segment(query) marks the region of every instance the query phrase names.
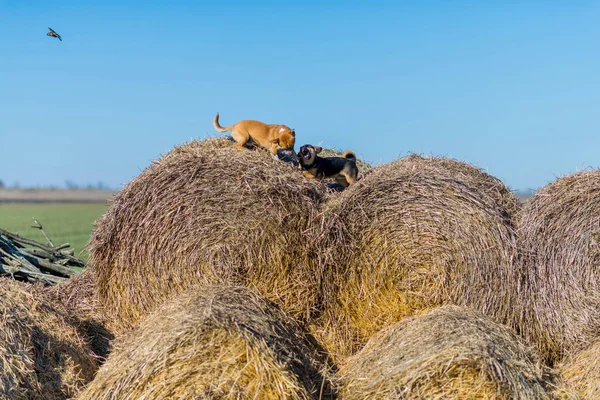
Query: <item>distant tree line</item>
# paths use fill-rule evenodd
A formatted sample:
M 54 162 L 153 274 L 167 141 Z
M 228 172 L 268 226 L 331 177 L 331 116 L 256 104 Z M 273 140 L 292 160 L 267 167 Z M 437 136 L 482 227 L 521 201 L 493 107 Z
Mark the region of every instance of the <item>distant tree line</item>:
M 106 190 L 110 190 L 111 188 L 107 185 L 101 181 L 99 181 L 95 184 L 91 183 L 85 184 L 78 184 L 75 182 L 70 180 L 66 180 L 65 183 L 65 187 L 68 189 L 85 189 Z
M 112 190 L 113 188 L 101 181 L 99 181 L 96 183 L 79 184 L 71 180 L 66 180 L 63 187 L 56 185 L 52 185 L 44 186 L 40 185 L 30 186 L 27 188 L 33 188 L 62 189 L 64 188 L 73 190 L 77 189 L 100 190 Z M 6 185 L 4 181 L 0 179 L 0 189 L 9 188 L 18 189 L 22 187 L 18 181 L 16 181 L 11 185 Z

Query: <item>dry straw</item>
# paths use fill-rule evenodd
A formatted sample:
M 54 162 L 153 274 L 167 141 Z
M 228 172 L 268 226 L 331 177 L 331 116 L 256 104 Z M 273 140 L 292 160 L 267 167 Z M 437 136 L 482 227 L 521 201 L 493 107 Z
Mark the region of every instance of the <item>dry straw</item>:
M 530 304 L 526 307 L 521 328 L 523 335 L 532 342 L 536 342 L 550 362 L 558 361 L 563 355 L 575 352 L 590 345 L 600 334 L 600 244 L 600 170 L 576 173 L 559 179 L 540 190 L 527 202 L 522 211 L 519 233 L 519 247 L 522 253 L 523 268 L 527 284 L 523 293 L 531 294 Z
M 567 358 L 559 365 L 558 370 L 561 380 L 561 384 L 556 392 L 556 397 L 563 399 L 600 399 L 600 340 L 588 348 L 581 351 Z
M 98 297 L 93 271 L 89 268 L 81 273 L 59 284 L 45 288 L 47 298 L 55 304 L 59 304 L 66 310 L 68 319 L 77 328 L 79 332 L 89 343 L 95 355 L 101 360 L 107 356 L 110 348 L 110 341 L 115 337 L 108 329 L 106 325 L 106 316 Z
M 512 324 L 514 310 L 519 300 L 517 295 L 519 279 L 512 266 L 515 253 L 515 234 L 506 204 L 511 204 L 512 194 L 496 179 L 471 166 L 447 159 L 425 159 L 412 157 L 374 168 L 366 177 L 329 202 L 326 207 L 322 248 L 328 267 L 325 280 L 326 312 L 323 318 L 313 326 L 315 335 L 321 339 L 336 360 L 340 360 L 356 351 L 375 332 L 420 310 L 444 304 L 467 305 L 492 316 L 499 322 Z
M 2 298 L 0 305 L 0 399 L 65 399 L 72 396 L 92 379 L 98 365 L 85 341 L 78 333 L 75 327 L 71 326 L 62 309 L 45 300 L 42 288 L 1 277 L 0 282 L 0 291 Z
M 238 284 L 251 287 L 282 306 L 286 312 L 299 319 L 307 318 L 318 308 L 320 280 L 319 265 L 311 253 L 314 246 L 311 222 L 325 193 L 325 187 L 318 182 L 306 180 L 297 169 L 273 158 L 267 151 L 236 150 L 228 139 L 210 139 L 203 141 L 195 141 L 176 148 L 147 168 L 118 194 L 107 213 L 99 221 L 90 241 L 90 264 L 94 266 L 100 298 L 118 328 L 131 328 L 146 314 L 171 296 L 198 282 Z
M 80 396 L 78 400 L 129 399 L 151 399 L 155 400 L 181 398 L 216 399 L 308 399 L 331 398 L 331 386 L 326 378 L 327 370 L 322 357 L 313 343 L 303 334 L 298 325 L 273 304 L 246 288 L 203 287 L 194 288 L 164 304 L 135 329 L 118 342 L 108 359 L 98 373 L 96 378 Z
M 362 351 L 349 359 L 339 372 L 340 380 L 340 400 L 420 399 L 550 399 L 545 381 L 550 378 L 538 355 L 507 328 L 494 322 L 479 313 L 453 306 L 446 306 L 424 315 L 407 319 L 389 327 L 372 338 Z

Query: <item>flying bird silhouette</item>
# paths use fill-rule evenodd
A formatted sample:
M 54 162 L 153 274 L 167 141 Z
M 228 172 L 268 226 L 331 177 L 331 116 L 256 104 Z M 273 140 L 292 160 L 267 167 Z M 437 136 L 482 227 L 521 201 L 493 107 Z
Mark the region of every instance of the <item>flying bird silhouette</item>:
M 57 33 L 51 28 L 47 28 L 49 29 L 49 32 L 46 34 L 49 36 L 57 38 L 61 41 L 63 41 L 62 40 L 61 36 Z

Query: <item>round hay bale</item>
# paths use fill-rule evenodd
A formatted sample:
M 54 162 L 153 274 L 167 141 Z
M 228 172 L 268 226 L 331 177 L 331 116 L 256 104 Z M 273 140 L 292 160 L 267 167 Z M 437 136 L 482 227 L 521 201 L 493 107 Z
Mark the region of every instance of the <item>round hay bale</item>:
M 562 399 L 600 399 L 600 340 L 588 348 L 568 357 L 560 363 L 557 369 L 560 377 L 560 384 L 555 393 L 556 397 Z
M 292 166 L 272 158 L 271 154 L 265 151 L 236 150 L 228 139 L 211 139 L 203 141 L 196 141 L 177 147 L 147 168 L 117 195 L 108 211 L 98 222 L 90 241 L 90 264 L 94 266 L 99 296 L 117 330 L 134 327 L 142 316 L 173 295 L 198 282 L 231 284 L 249 286 L 282 306 L 286 312 L 299 319 L 307 318 L 318 308 L 320 280 L 318 264 L 312 254 L 313 245 L 311 222 L 325 193 L 325 187 L 317 182 L 307 180 Z
M 466 183 L 470 186 L 483 192 L 488 196 L 496 200 L 497 204 L 506 210 L 507 218 L 513 218 L 517 216 L 521 206 L 519 200 L 513 192 L 499 179 L 485 172 L 481 169 L 465 162 L 445 157 L 425 157 L 415 154 L 411 154 L 398 160 L 398 163 L 406 168 L 417 171 L 427 171 L 436 176 L 447 175 Z
M 446 306 L 417 317 L 413 317 L 391 326 L 374 336 L 360 352 L 349 359 L 339 370 L 339 398 L 347 400 L 391 399 L 550 399 L 546 382 L 550 377 L 549 372 L 542 364 L 538 355 L 506 327 L 496 323 L 479 313 L 453 306 Z
M 589 346 L 600 336 L 600 206 L 600 169 L 578 173 L 561 178 L 539 190 L 523 207 L 519 229 L 519 248 L 527 285 L 524 292 L 530 296 L 530 304 L 525 308 L 520 330 L 528 340 L 536 344 L 551 363 L 560 360 L 565 354 L 572 353 Z
M 0 283 L 0 292 L 2 299 L 0 305 L 0 397 L 4 399 L 67 399 L 74 395 L 93 378 L 98 365 L 85 341 L 69 323 L 60 306 L 55 306 L 44 298 L 44 293 L 41 287 L 1 278 Z
M 273 303 L 245 288 L 219 287 L 194 288 L 164 304 L 154 313 L 141 322 L 139 327 L 119 339 L 107 361 L 102 367 L 94 380 L 77 399 L 82 400 L 96 400 L 122 398 L 139 399 L 207 398 L 230 399 L 306 399 L 331 398 L 332 394 L 323 357 L 294 321 L 288 317 Z
M 324 286 L 326 315 L 311 328 L 338 361 L 355 352 L 373 334 L 386 326 L 421 310 L 445 304 L 466 305 L 492 316 L 499 322 L 513 324 L 519 281 L 512 264 L 515 253 L 515 233 L 504 209 L 493 196 L 468 180 L 446 173 L 438 175 L 427 169 L 407 168 L 404 160 L 374 168 L 369 175 L 326 204 L 322 258 L 328 263 Z M 474 174 L 480 174 L 480 170 L 472 169 Z
M 110 343 L 114 336 L 109 330 L 106 325 L 106 318 L 104 310 L 98 298 L 94 275 L 92 269 L 88 268 L 81 273 L 59 284 L 45 288 L 46 294 L 49 300 L 54 304 L 59 304 L 63 306 L 72 325 L 76 327 L 78 331 L 90 344 L 91 348 L 97 357 L 102 358 L 106 358 L 110 348 Z

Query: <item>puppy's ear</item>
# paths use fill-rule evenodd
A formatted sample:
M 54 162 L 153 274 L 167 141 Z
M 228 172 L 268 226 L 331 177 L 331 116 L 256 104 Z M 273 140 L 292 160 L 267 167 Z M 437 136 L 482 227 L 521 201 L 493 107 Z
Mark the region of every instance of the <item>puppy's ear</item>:
M 314 147 L 316 154 L 320 153 L 323 150 L 321 146 L 318 146 Z

